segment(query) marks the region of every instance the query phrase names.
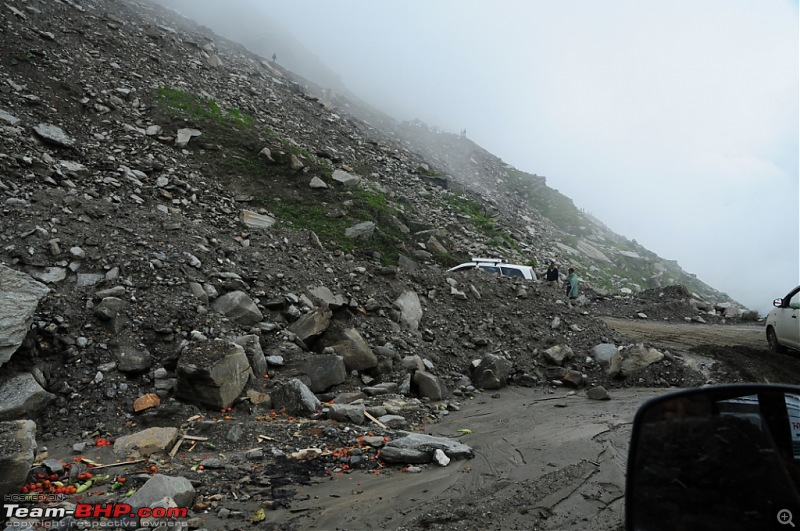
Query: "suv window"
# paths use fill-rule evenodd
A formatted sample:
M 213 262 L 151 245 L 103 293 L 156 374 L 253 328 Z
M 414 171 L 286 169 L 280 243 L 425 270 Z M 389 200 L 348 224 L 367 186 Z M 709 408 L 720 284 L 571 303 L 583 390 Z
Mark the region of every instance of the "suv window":
M 512 268 L 503 267 L 501 266 L 502 275 L 512 277 L 521 278 L 525 278 L 521 270 Z
M 790 299 L 789 303 L 789 307 L 793 309 L 800 309 L 800 292 L 798 292 Z
M 488 272 L 496 274 L 500 274 L 501 273 L 500 268 L 492 266 L 486 266 L 480 265 L 482 266 L 477 266 L 481 269 Z

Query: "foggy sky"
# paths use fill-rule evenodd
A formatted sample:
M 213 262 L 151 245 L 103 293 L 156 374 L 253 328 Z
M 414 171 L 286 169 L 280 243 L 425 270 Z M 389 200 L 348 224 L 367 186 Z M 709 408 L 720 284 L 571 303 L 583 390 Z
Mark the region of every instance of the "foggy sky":
M 453 133 L 465 128 L 469 138 L 521 170 L 546 176 L 549 183 L 614 230 L 666 258 L 677 260 L 684 269 L 764 315 L 773 301 L 800 283 L 800 212 L 798 115 L 798 4 L 788 0 L 611 0 L 571 0 L 560 2 L 537 0 L 338 0 L 250 0 L 254 5 L 291 33 L 337 73 L 352 92 L 401 120 L 419 119 Z

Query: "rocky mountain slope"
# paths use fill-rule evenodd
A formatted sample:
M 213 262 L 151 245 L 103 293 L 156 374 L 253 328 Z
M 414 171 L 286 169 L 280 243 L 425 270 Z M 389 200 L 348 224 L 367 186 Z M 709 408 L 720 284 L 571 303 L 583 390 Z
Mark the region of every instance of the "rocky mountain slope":
M 511 384 L 540 387 L 544 393 L 559 385 L 603 399 L 605 390 L 632 385 L 696 385 L 706 378 L 681 356 L 634 344 L 608 329 L 599 314 L 634 316 L 654 308 L 656 318 L 720 320 L 738 312 L 699 292 L 672 287 L 630 296 L 617 289 L 647 282 L 650 270 L 633 264 L 662 262 L 569 207 L 570 203 L 538 178 L 518 173 L 462 137 L 431 132 L 419 124 L 403 124 L 387 131 L 337 98 L 236 44 L 147 1 L 10 0 L 0 7 L 0 308 L 0 422 L 1 493 L 34 490 L 63 494 L 97 481 L 79 500 L 125 501 L 148 507 L 165 497 L 190 511 L 192 527 L 215 526 L 229 518 L 258 520 L 261 509 L 289 504 L 296 487 L 311 476 L 416 465 L 472 455 L 469 446 L 412 432 L 456 410 L 461 400 Z M 467 256 L 499 253 L 523 261 L 556 259 L 580 267 L 585 295 L 571 303 L 541 283 L 473 274 L 446 274 L 446 267 Z M 105 483 L 85 477 L 97 463 L 135 459 L 112 472 Z M 111 488 L 124 473 L 130 480 L 125 489 Z M 663 281 L 680 274 L 664 264 Z M 40 485 L 53 475 L 63 485 Z M 557 226 L 576 227 L 573 237 Z

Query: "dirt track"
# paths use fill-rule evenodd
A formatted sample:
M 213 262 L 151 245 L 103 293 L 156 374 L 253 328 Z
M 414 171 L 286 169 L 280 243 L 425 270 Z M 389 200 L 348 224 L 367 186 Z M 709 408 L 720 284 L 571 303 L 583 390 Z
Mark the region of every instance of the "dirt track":
M 694 360 L 702 367 L 709 369 L 708 374 L 711 383 L 725 383 L 748 382 L 800 384 L 800 353 L 777 354 L 769 350 L 762 324 L 744 325 L 710 325 L 683 323 L 627 320 L 607 317 L 605 321 L 611 328 L 635 341 L 647 342 L 658 348 L 665 348 Z
M 719 347 L 733 345 L 766 350 L 767 344 L 763 325 L 759 324 L 749 325 L 721 325 L 667 322 L 623 319 L 607 317 L 603 320 L 613 329 L 636 341 L 650 342 L 655 346 L 662 345 L 667 348 L 682 350 L 691 350 L 701 346 L 708 345 Z

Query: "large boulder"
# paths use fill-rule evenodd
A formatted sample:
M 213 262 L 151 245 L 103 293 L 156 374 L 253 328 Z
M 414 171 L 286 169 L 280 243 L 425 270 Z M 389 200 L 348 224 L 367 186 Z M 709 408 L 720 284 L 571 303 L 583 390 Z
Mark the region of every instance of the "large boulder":
M 25 481 L 35 456 L 36 444 L 35 438 L 36 424 L 30 420 L 20 420 L 11 422 L 0 422 L 0 472 L 0 499 L 5 499 L 6 495 L 18 493 Z
M 613 378 L 618 375 L 621 369 L 622 361 L 622 357 L 618 349 L 615 345 L 606 343 L 601 343 L 592 348 L 591 353 L 592 357 L 605 371 L 608 376 Z
M 36 415 L 57 397 L 41 387 L 32 374 L 28 373 L 22 373 L 12 377 L 0 386 L 0 421 L 20 419 Z
M 419 396 L 435 401 L 440 401 L 445 399 L 449 393 L 446 384 L 438 377 L 426 371 L 416 371 L 412 377 L 412 381 Z
M 231 320 L 241 325 L 252 325 L 258 323 L 264 318 L 256 303 L 245 293 L 237 290 L 228 293 L 216 299 L 212 305 L 214 310 L 224 315 Z
M 217 340 L 193 344 L 183 352 L 178 362 L 176 395 L 180 398 L 192 402 L 208 405 L 218 409 L 230 407 L 243 390 L 252 373 L 245 351 L 240 345 L 218 339 Z
M 472 376 L 472 381 L 474 386 L 479 389 L 498 389 L 506 386 L 511 373 L 512 365 L 510 361 L 503 357 L 492 354 L 486 354 L 475 369 Z
M 354 328 L 331 328 L 320 340 L 324 347 L 333 347 L 337 354 L 343 357 L 345 366 L 348 371 L 354 370 L 359 371 L 375 368 L 379 365 L 377 357 L 358 331 Z
M 573 358 L 574 353 L 568 345 L 556 345 L 544 351 L 543 356 L 546 362 L 552 365 L 563 366 L 568 360 Z
M 171 498 L 180 507 L 190 507 L 195 499 L 196 491 L 189 480 L 181 476 L 175 477 L 157 474 L 146 481 L 126 502 L 134 508 L 148 507 L 165 498 Z
M 626 349 L 621 353 L 623 357 L 620 373 L 623 376 L 628 376 L 638 371 L 646 368 L 664 359 L 664 354 L 653 348 L 646 347 L 642 344 L 637 344 Z
M 261 348 L 259 336 L 255 335 L 247 335 L 236 338 L 234 342 L 244 348 L 247 358 L 254 373 L 257 378 L 267 373 L 268 365 L 262 348 Z
M 400 310 L 400 321 L 412 330 L 418 330 L 420 322 L 423 315 L 423 310 L 417 293 L 412 290 L 408 290 L 401 294 L 395 302 L 395 306 Z
M 50 291 L 48 287 L 25 274 L 0 264 L 0 366 L 7 362 L 23 342 L 31 326 L 34 313 L 41 299 Z
M 343 383 L 347 377 L 347 373 L 343 358 L 335 354 L 323 354 L 314 356 L 306 362 L 303 368 L 303 372 L 309 377 L 310 382 L 309 386 L 312 391 L 316 393 L 324 392 L 333 386 Z
M 321 309 L 311 312 L 302 316 L 289 326 L 289 330 L 298 336 L 301 341 L 306 342 L 320 335 L 328 329 L 332 315 L 331 309 L 326 308 Z
M 321 407 L 321 402 L 305 384 L 298 379 L 292 379 L 288 381 L 280 383 L 272 390 L 271 397 L 274 409 L 279 411 L 283 410 L 286 414 L 297 416 L 310 416 L 317 412 Z
M 178 437 L 178 429 L 174 427 L 152 427 L 133 434 L 117 438 L 114 444 L 114 452 L 121 455 L 139 457 L 145 457 L 155 453 L 167 452 L 171 449 Z

